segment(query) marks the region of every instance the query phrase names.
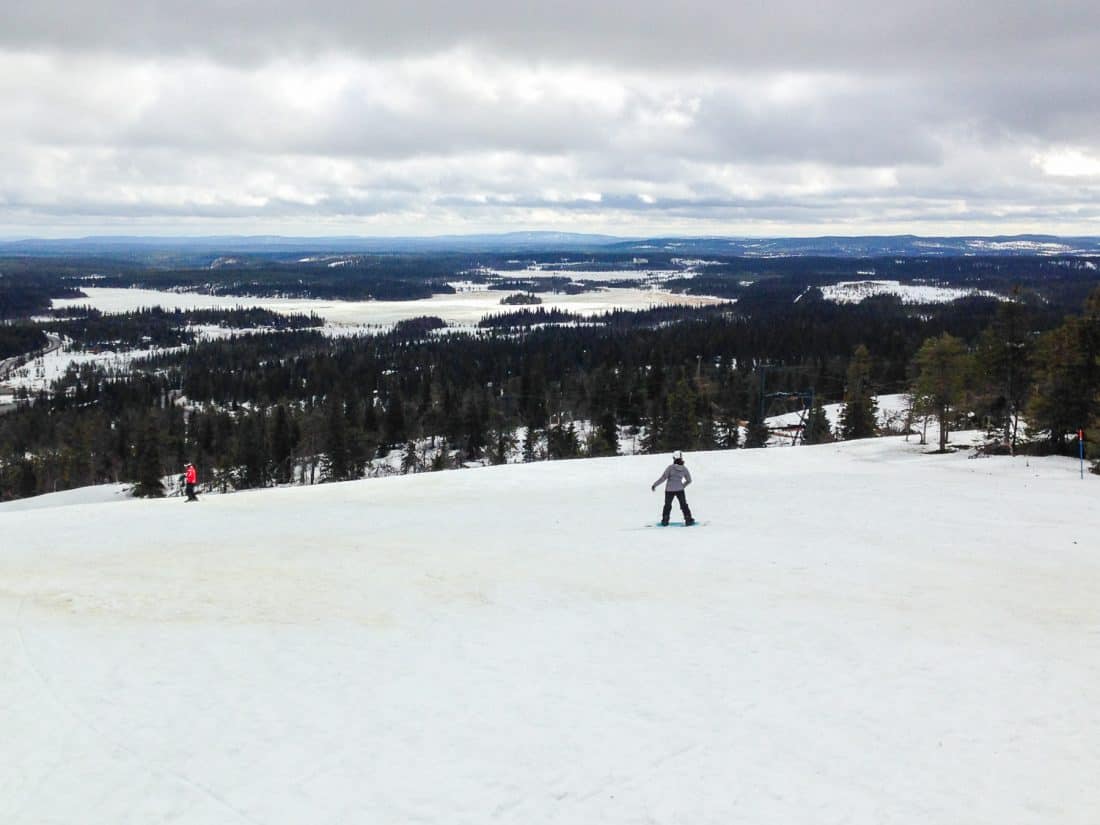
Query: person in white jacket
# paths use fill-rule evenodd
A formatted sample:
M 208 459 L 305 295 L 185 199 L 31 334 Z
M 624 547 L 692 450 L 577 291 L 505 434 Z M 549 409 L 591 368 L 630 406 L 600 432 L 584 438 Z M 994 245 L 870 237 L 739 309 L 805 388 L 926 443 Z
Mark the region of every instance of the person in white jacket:
M 660 483 L 665 482 L 665 496 L 661 522 L 662 526 L 668 526 L 673 498 L 677 499 L 684 518 L 685 525 L 689 526 L 695 523 L 686 499 L 685 488 L 693 482 L 690 473 L 684 464 L 683 456 L 681 451 L 675 451 L 672 456 L 673 461 L 662 474 L 651 486 L 651 490 L 655 490 Z

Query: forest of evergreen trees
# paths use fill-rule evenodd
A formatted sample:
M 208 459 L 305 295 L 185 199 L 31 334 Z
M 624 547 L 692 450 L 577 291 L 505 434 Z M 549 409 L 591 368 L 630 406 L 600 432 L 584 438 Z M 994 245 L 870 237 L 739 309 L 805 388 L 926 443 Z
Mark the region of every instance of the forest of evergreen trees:
M 193 343 L 196 339 L 193 326 L 218 326 L 230 329 L 265 329 L 277 331 L 320 327 L 324 321 L 316 315 L 296 314 L 283 314 L 257 307 L 229 309 L 178 309 L 166 310 L 160 307 L 108 314 L 89 307 L 71 306 L 61 310 L 53 310 L 48 313 L 57 320 L 39 322 L 38 328 L 62 336 L 76 349 L 107 347 L 115 349 L 170 347 Z
M 42 329 L 37 326 L 27 323 L 18 323 L 4 324 L 0 323 L 0 360 L 18 356 L 44 348 L 47 344 L 47 338 Z
M 50 332 L 79 348 L 174 348 L 120 375 L 88 367 L 71 371 L 51 389 L 0 417 L 0 499 L 105 481 L 140 482 L 150 492 L 189 459 L 200 467 L 206 482 L 226 489 L 358 477 L 374 458 L 396 450 L 407 472 L 522 456 L 524 460 L 615 454 L 623 436 L 649 451 L 763 446 L 769 435 L 763 419 L 809 391 L 816 402 L 800 436 L 808 443 L 876 434 L 875 394 L 911 391 L 917 415 L 938 419 L 944 439 L 956 427 L 986 426 L 1000 449 L 1073 453 L 1078 428 L 1088 428 L 1096 444 L 1100 365 L 1100 303 L 1096 260 L 1070 257 L 842 258 L 718 258 L 668 287 L 736 298 L 738 303 L 699 308 L 672 307 L 584 318 L 553 308 L 504 311 L 481 321 L 478 333 L 440 333 L 445 323 L 428 317 L 402 322 L 387 334 L 335 340 L 321 335 L 314 316 L 285 316 L 257 309 L 182 311 L 150 310 L 110 315 L 79 306 L 50 312 L 51 298 L 79 297 L 82 285 L 186 289 L 228 294 L 411 299 L 450 290 L 455 277 L 528 290 L 589 288 L 522 273 L 531 263 L 556 267 L 564 258 L 559 252 L 543 255 L 421 254 L 296 257 L 256 255 L 194 261 L 185 268 L 149 259 L 0 259 L 0 359 L 39 350 Z M 919 307 L 882 295 L 851 306 L 826 302 L 817 286 L 866 277 L 967 286 L 1015 294 L 1011 303 L 979 296 Z M 585 269 L 630 272 L 638 263 L 628 255 L 595 252 L 575 262 Z M 256 332 L 198 343 L 189 328 L 208 323 Z M 675 269 L 683 264 L 670 254 L 653 253 L 645 265 Z M 820 407 L 843 401 L 843 415 L 834 432 Z M 489 268 L 516 272 L 504 278 L 487 275 Z
M 360 477 L 371 459 L 396 449 L 404 472 L 456 467 L 467 461 L 501 462 L 511 455 L 533 460 L 616 454 L 625 435 L 648 451 L 762 447 L 769 434 L 762 418 L 775 409 L 771 394 L 813 392 L 816 403 L 802 435 L 807 442 L 875 435 L 875 394 L 913 391 L 918 413 L 939 418 L 944 434 L 957 426 L 986 426 L 1004 449 L 1074 452 L 1078 427 L 1098 428 L 1100 388 L 1100 292 L 1094 291 L 1068 318 L 1064 307 L 1026 291 L 1010 303 L 982 297 L 913 308 L 885 296 L 854 305 L 834 305 L 811 291 L 796 303 L 765 297 L 732 305 L 613 313 L 576 325 L 554 326 L 541 308 L 496 318 L 477 333 L 431 334 L 445 325 L 434 317 L 404 322 L 387 334 L 333 340 L 310 328 L 310 318 L 287 323 L 284 331 L 265 331 L 200 343 L 141 362 L 127 375 L 112 375 L 90 367 L 70 371 L 54 388 L 0 418 L 0 495 L 8 498 L 107 481 L 130 481 L 153 493 L 188 460 L 197 464 L 205 484 L 227 489 Z M 56 321 L 105 323 L 101 334 L 119 338 L 115 323 L 148 329 L 176 314 L 155 312 Z M 820 404 L 845 402 L 837 433 L 828 428 Z

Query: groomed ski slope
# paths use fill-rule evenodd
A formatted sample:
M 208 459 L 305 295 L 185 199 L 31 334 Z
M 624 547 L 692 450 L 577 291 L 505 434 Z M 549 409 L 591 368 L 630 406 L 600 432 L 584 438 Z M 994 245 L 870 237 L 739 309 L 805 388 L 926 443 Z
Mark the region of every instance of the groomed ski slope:
M 891 438 L 825 446 L 688 455 L 691 506 L 709 525 L 692 531 L 654 529 L 661 497 L 648 489 L 666 461 L 654 456 L 513 466 L 211 497 L 199 502 L 130 500 L 0 512 L 0 822 L 10 825 L 425 823 L 777 823 L 989 823 L 1096 824 L 1100 803 L 1100 481 L 1066 460 L 925 455 L 917 444 Z

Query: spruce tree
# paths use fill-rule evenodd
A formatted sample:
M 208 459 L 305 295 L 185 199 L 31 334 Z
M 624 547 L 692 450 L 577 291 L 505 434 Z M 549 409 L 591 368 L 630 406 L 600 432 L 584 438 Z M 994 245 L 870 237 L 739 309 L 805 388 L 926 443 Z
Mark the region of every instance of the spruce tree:
M 549 454 L 552 459 L 560 459 L 573 458 L 579 455 L 580 447 L 574 424 L 570 422 L 567 426 L 562 426 L 560 422 L 548 430 L 548 446 Z
M 285 405 L 280 404 L 275 410 L 273 418 L 271 441 L 271 459 L 274 469 L 275 483 L 284 484 L 290 482 L 293 447 L 291 427 L 289 415 Z
M 813 404 L 806 418 L 802 435 L 802 443 L 807 444 L 816 444 L 825 443 L 833 440 L 832 434 L 828 419 L 823 407 L 820 396 L 814 398 Z
M 34 462 L 25 458 L 19 462 L 18 482 L 17 480 L 19 497 L 27 497 L 35 495 L 37 491 L 37 476 L 35 470 Z
M 395 390 L 388 399 L 383 419 L 382 434 L 382 441 L 384 446 L 390 447 L 402 444 L 407 440 L 407 430 L 403 399 Z
M 750 405 L 751 412 L 747 423 L 744 446 L 746 448 L 765 448 L 770 437 L 770 431 L 764 420 L 759 402 L 755 401 Z
M 509 454 L 515 449 L 516 439 L 511 428 L 501 420 L 488 433 L 486 454 L 491 464 L 498 465 L 507 463 Z
M 342 480 L 349 477 L 350 465 L 350 457 L 346 424 L 346 418 L 344 413 L 342 400 L 338 397 L 331 397 L 327 405 L 326 424 L 324 440 L 324 449 L 327 457 L 326 468 L 326 480 Z
M 541 439 L 539 430 L 528 423 L 526 427 L 522 447 L 523 457 L 523 461 L 528 463 L 537 460 L 538 456 L 538 446 Z
M 434 472 L 449 469 L 451 466 L 451 460 L 448 442 L 444 439 L 441 443 L 439 449 L 433 457 L 431 463 L 431 470 Z
M 619 448 L 618 427 L 614 412 L 608 408 L 599 416 L 596 423 L 596 428 L 589 446 L 589 453 L 594 456 L 613 456 L 618 454 Z
M 402 456 L 401 469 L 402 474 L 415 473 L 419 471 L 419 460 L 414 442 L 409 441 L 405 446 Z
M 142 431 L 138 445 L 137 467 L 138 471 L 137 480 L 133 489 L 133 495 L 137 497 L 165 497 L 165 492 L 162 480 L 162 471 L 158 436 L 154 420 L 149 420 Z
M 723 418 L 721 439 L 719 446 L 723 449 L 737 449 L 740 445 L 741 436 L 740 429 L 740 421 L 735 417 L 727 417 Z
M 680 450 L 689 451 L 698 448 L 700 431 L 696 413 L 697 396 L 694 390 L 685 378 L 681 378 L 677 382 L 667 401 L 667 416 L 665 420 L 662 444 L 666 450 Z
M 262 412 L 257 412 L 240 419 L 237 429 L 237 448 L 235 461 L 240 471 L 237 486 L 241 488 L 257 488 L 266 486 L 268 476 L 265 417 Z
M 462 415 L 463 448 L 468 460 L 475 460 L 481 458 L 486 445 L 487 429 L 487 416 L 482 400 L 475 391 L 470 391 L 464 398 Z
M 642 452 L 649 454 L 665 452 L 664 439 L 665 428 L 663 412 L 657 403 L 653 403 L 645 424 L 645 430 L 641 442 Z
M 839 428 L 841 438 L 847 440 L 871 437 L 877 434 L 877 404 L 872 393 L 871 382 L 871 358 L 867 347 L 861 344 L 857 347 L 849 364 L 845 392 L 845 404 L 840 416 Z

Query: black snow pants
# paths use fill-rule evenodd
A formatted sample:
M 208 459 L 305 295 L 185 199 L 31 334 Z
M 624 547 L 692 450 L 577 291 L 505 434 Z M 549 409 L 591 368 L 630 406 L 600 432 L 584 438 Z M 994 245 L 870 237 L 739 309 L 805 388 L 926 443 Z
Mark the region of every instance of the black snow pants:
M 187 497 L 186 501 L 196 501 L 198 500 L 197 496 L 195 492 L 195 485 L 191 483 L 185 484 L 185 492 Z
M 677 498 L 680 508 L 686 523 L 693 521 L 690 509 L 687 503 L 685 491 L 681 490 L 673 492 L 665 491 L 665 499 L 662 514 L 662 524 L 667 524 L 669 520 L 673 500 Z

